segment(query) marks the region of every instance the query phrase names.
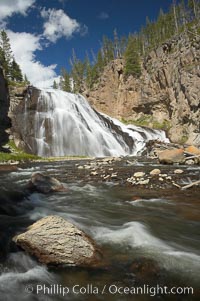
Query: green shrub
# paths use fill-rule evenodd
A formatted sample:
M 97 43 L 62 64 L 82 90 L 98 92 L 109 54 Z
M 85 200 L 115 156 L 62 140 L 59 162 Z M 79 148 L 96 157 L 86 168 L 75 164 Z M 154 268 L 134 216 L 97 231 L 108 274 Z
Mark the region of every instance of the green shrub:
M 167 131 L 171 128 L 171 124 L 170 121 L 166 120 L 162 121 L 164 122 L 159 122 L 152 117 L 154 116 L 149 115 L 145 115 L 135 120 L 127 120 L 123 118 L 121 120 L 122 123 L 127 124 L 132 124 L 138 126 L 144 126 L 149 127 L 154 129 L 158 129 Z

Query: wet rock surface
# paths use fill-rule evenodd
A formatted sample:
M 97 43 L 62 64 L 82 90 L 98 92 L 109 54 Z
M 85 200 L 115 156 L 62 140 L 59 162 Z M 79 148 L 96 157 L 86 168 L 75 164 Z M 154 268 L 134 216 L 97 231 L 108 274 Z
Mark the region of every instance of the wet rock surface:
M 55 265 L 84 266 L 91 266 L 96 264 L 101 260 L 101 255 L 94 243 L 84 232 L 79 229 L 74 225 L 62 218 L 58 216 L 48 216 L 41 219 L 29 227 L 27 231 L 14 237 L 13 240 L 23 249 L 30 254 L 36 257 L 41 263 Z
M 38 172 L 32 174 L 31 179 L 29 183 L 29 189 L 38 191 L 43 193 L 58 192 L 64 192 L 68 191 L 68 189 L 64 187 L 64 185 L 55 178 L 53 177 L 48 176 Z

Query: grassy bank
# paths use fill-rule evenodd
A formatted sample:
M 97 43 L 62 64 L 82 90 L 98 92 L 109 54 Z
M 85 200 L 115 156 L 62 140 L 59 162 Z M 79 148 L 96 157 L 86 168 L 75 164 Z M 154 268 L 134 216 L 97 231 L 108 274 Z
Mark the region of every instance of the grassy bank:
M 7 150 L 8 152 L 0 152 L 0 162 L 4 162 L 9 163 L 16 161 L 20 162 L 33 161 L 45 161 L 50 162 L 57 161 L 72 160 L 85 159 L 89 159 L 89 157 L 85 156 L 73 156 L 53 157 L 46 157 L 46 158 L 31 154 L 25 152 L 16 147 L 16 146 L 13 140 L 11 140 L 6 144 L 4 145 L 5 151 Z
M 163 122 L 159 122 L 156 120 L 150 115 L 145 115 L 140 118 L 135 120 L 127 120 L 123 118 L 121 120 L 122 123 L 127 124 L 125 125 L 132 124 L 138 126 L 142 126 L 160 130 L 168 131 L 171 127 L 170 121 L 166 120 L 163 120 Z
M 0 162 L 18 161 L 20 162 L 23 161 L 39 160 L 43 159 L 41 157 L 31 154 L 29 154 L 19 149 L 15 144 L 13 140 L 10 140 L 8 143 L 3 146 L 3 147 L 5 150 L 5 152 L 0 152 Z
M 90 159 L 89 157 L 85 156 L 72 156 L 54 157 L 46 157 L 48 158 L 41 157 L 34 155 L 22 152 L 20 153 L 10 153 L 0 152 L 0 162 L 7 162 L 9 163 L 15 161 L 21 162 L 28 161 L 43 161 L 52 162 L 56 161 L 73 160 L 86 159 Z
M 35 155 L 24 153 L 10 153 L 0 152 L 0 162 L 17 161 L 24 161 L 37 160 L 41 160 L 42 158 Z

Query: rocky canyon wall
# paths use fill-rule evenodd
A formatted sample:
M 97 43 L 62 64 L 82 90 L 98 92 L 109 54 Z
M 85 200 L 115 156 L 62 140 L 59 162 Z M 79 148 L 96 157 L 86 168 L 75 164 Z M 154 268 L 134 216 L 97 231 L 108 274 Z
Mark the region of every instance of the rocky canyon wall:
M 200 144 L 200 37 L 197 35 L 190 35 L 184 33 L 168 41 L 156 49 L 150 52 L 142 63 L 142 74 L 140 78 L 136 79 L 131 76 L 126 80 L 124 76 L 124 62 L 122 58 L 111 62 L 105 69 L 98 82 L 91 91 L 85 91 L 84 93 L 94 107 L 98 110 L 117 118 L 124 118 L 128 120 L 137 120 L 144 125 L 167 128 L 170 139 L 174 142 L 184 143 Z
M 8 117 L 9 103 L 9 96 L 7 83 L 4 77 L 3 71 L 0 67 L 0 148 L 1 150 L 2 145 L 7 142 L 8 136 L 8 135 L 6 132 L 7 129 L 10 125 L 10 121 Z
M 22 86 L 24 87 L 18 87 L 10 88 L 10 101 L 9 116 L 12 122 L 12 126 L 10 130 L 11 137 L 14 141 L 16 146 L 21 149 L 29 153 L 35 153 L 35 139 L 33 139 L 35 132 L 34 118 L 37 110 L 37 105 L 39 94 L 38 88 Z M 27 110 L 30 113 L 27 116 Z

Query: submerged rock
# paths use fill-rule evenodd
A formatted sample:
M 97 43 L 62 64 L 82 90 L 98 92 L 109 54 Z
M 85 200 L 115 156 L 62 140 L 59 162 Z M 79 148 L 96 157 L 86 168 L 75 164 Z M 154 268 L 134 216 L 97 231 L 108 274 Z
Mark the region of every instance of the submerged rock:
M 136 282 L 143 282 L 152 283 L 157 280 L 161 273 L 161 269 L 156 261 L 153 260 L 148 258 L 141 257 L 134 260 L 130 267 L 130 271 L 135 274 L 136 280 Z
M 41 219 L 29 227 L 27 231 L 14 237 L 13 239 L 19 246 L 30 254 L 34 256 L 42 263 L 46 264 L 59 265 L 82 266 L 89 266 L 97 264 L 101 258 L 101 254 L 97 249 L 93 241 L 82 231 L 72 224 L 61 217 L 57 216 L 48 216 Z
M 160 163 L 167 164 L 179 163 L 183 163 L 185 158 L 184 155 L 184 150 L 182 149 L 173 149 L 169 150 L 165 150 L 158 153 L 158 158 Z
M 31 177 L 31 181 L 29 183 L 29 188 L 43 193 L 56 192 L 68 191 L 68 189 L 64 187 L 64 185 L 56 179 L 56 178 L 44 175 L 42 173 L 36 172 L 37 173 L 33 173 Z

